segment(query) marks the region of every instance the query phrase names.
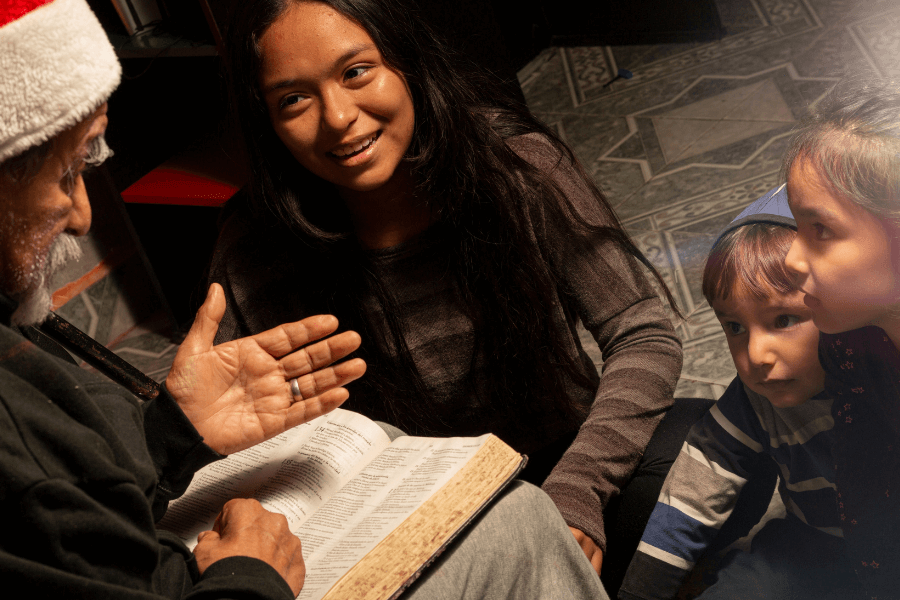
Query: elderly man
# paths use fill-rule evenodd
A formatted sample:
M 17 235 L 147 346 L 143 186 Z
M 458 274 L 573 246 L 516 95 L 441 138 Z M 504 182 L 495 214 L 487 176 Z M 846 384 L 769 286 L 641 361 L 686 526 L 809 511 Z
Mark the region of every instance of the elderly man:
M 0 5 L 0 255 L 0 503 L 0 565 L 7 586 L 42 596 L 53 591 L 64 596 L 117 597 L 154 592 L 177 598 L 189 591 L 232 597 L 294 597 L 301 587 L 304 575 L 300 541 L 288 531 L 286 520 L 247 500 L 232 502 L 223 512 L 215 532 L 206 533 L 192 557 L 179 541 L 152 527 L 169 499 L 184 491 L 195 470 L 227 454 L 250 446 L 336 407 L 348 396 L 342 385 L 363 374 L 366 365 L 359 359 L 328 366 L 357 348 L 360 336 L 350 331 L 313 344 L 337 329 L 334 317 L 315 317 L 226 345 L 211 347 L 225 305 L 221 289 L 213 287 L 177 357 L 160 397 L 142 407 L 123 389 L 46 354 L 9 327 L 43 322 L 50 308 L 49 274 L 80 251 L 75 238 L 88 232 L 92 214 L 81 175 L 84 169 L 105 157 L 106 99 L 119 82 L 120 67 L 101 27 L 83 0 L 18 0 Z
M 332 365 L 356 349 L 361 341 L 354 331 L 328 337 L 338 326 L 333 316 L 317 316 L 219 346 L 211 345 L 226 304 L 220 286 L 212 286 L 157 398 L 142 405 L 123 388 L 42 351 L 22 337 L 16 327 L 43 322 L 50 308 L 49 274 L 80 251 L 75 239 L 90 229 L 91 209 L 82 179 L 83 170 L 105 158 L 106 100 L 119 82 L 120 67 L 105 34 L 84 0 L 0 0 L 0 427 L 0 566 L 5 588 L 39 596 L 94 598 L 292 598 L 300 592 L 305 574 L 300 542 L 287 528 L 287 521 L 248 499 L 227 503 L 212 531 L 202 533 L 193 554 L 173 536 L 154 528 L 169 500 L 183 493 L 197 469 L 225 455 L 251 446 L 332 409 L 348 397 L 343 385 L 364 374 L 366 364 L 358 358 Z M 515 483 L 407 593 L 410 597 L 436 599 L 514 597 L 606 598 L 598 579 L 550 500 L 534 487 Z

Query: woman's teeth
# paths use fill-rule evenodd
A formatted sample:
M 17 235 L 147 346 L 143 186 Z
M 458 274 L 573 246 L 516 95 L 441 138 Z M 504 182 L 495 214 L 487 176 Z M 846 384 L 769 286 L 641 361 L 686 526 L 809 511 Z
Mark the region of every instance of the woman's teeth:
M 378 134 L 377 133 L 355 144 L 349 145 L 332 151 L 332 154 L 342 158 L 359 152 L 370 146 L 375 140 Z

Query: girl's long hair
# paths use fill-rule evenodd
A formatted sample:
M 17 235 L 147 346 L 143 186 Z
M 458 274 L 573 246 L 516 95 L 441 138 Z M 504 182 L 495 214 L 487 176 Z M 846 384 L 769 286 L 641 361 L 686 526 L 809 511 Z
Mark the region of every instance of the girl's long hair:
M 886 221 L 896 230 L 900 230 L 900 82 L 869 77 L 857 76 L 843 81 L 812 107 L 794 129 L 782 166 L 782 177 L 786 182 L 794 166 L 807 159 L 835 194 L 856 204 Z
M 427 235 L 440 238 L 459 303 L 474 326 L 473 372 L 479 356 L 489 381 L 467 381 L 469 388 L 460 393 L 478 393 L 488 421 L 502 421 L 505 432 L 521 435 L 550 402 L 561 419 L 583 414 L 589 407 L 573 405 L 572 385 L 589 389 L 595 385 L 561 331 L 551 325 L 567 306 L 570 293 L 554 275 L 549 241 L 534 238 L 534 228 L 547 227 L 614 243 L 643 263 L 654 275 L 674 309 L 674 299 L 657 272 L 624 232 L 609 204 L 560 139 L 489 78 L 448 49 L 417 16 L 414 8 L 395 0 L 327 0 L 323 2 L 367 30 L 389 66 L 404 76 L 411 93 L 416 117 L 413 140 L 407 154 L 419 196 L 427 199 L 435 223 Z M 246 0 L 235 10 L 227 36 L 229 88 L 252 165 L 248 194 L 239 209 L 261 227 L 271 227 L 307 251 L 311 292 L 318 309 L 338 315 L 343 325 L 356 329 L 364 339 L 361 351 L 369 366 L 366 376 L 355 384 L 368 388 L 369 412 L 415 434 L 434 433 L 423 424 L 436 419 L 452 426 L 453 414 L 437 414 L 406 343 L 397 300 L 369 266 L 352 233 L 348 215 L 333 186 L 304 170 L 276 137 L 257 87 L 261 61 L 259 40 L 269 26 L 297 0 Z M 554 182 L 510 149 L 506 140 L 528 133 L 542 134 L 592 191 L 604 225 L 591 224 L 579 214 Z M 387 325 L 378 324 L 363 304 L 365 297 L 374 298 Z

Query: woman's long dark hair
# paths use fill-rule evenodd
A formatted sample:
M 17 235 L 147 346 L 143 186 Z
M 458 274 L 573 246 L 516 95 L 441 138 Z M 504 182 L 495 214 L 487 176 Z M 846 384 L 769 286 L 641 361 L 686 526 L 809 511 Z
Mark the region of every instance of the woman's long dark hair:
M 542 226 L 613 242 L 651 269 L 673 308 L 676 304 L 659 275 L 624 232 L 608 203 L 559 138 L 504 92 L 498 84 L 449 50 L 422 22 L 411 7 L 395 0 L 324 0 L 326 4 L 366 29 L 390 67 L 403 75 L 411 92 L 416 117 L 413 140 L 407 154 L 419 196 L 427 199 L 435 222 L 428 236 L 440 236 L 446 247 L 447 273 L 452 273 L 460 304 L 472 322 L 475 339 L 472 367 L 479 356 L 489 381 L 478 381 L 487 422 L 502 421 L 505 432 L 520 436 L 550 402 L 562 419 L 583 413 L 588 407 L 572 405 L 571 385 L 591 388 L 592 381 L 559 330 L 551 325 L 568 295 L 554 275 L 550 249 L 538 232 L 538 246 L 534 241 L 534 229 Z M 369 399 L 383 405 L 367 409 L 414 434 L 432 433 L 424 423 L 453 416 L 436 414 L 407 346 L 396 300 L 366 265 L 365 253 L 360 252 L 342 203 L 322 201 L 337 196 L 333 186 L 304 170 L 276 137 L 257 87 L 261 61 L 259 40 L 269 26 L 297 0 L 243 0 L 232 17 L 227 40 L 230 93 L 249 153 L 252 174 L 246 204 L 239 208 L 257 223 L 292 232 L 310 251 L 310 281 L 320 280 L 314 291 L 321 309 L 332 312 L 363 336 L 362 352 L 370 368 L 359 384 L 370 389 Z M 577 212 L 553 181 L 510 149 L 506 140 L 527 133 L 541 133 L 593 192 L 603 225 L 591 224 Z M 366 297 L 375 298 L 387 323 L 386 332 L 361 305 Z

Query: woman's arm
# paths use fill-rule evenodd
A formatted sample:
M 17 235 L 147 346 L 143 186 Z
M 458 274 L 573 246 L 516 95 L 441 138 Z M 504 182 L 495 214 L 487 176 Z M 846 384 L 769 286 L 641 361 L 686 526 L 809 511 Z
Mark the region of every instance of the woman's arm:
M 671 404 L 682 361 L 680 342 L 657 294 L 646 278 L 644 267 L 615 241 L 580 236 L 547 222 L 544 226 L 542 243 L 550 249 L 554 269 L 561 284 L 561 295 L 597 342 L 603 355 L 603 373 L 590 410 L 575 440 L 542 487 L 554 500 L 569 525 L 587 534 L 604 551 L 606 542 L 602 513 L 608 501 L 629 479 L 660 420 Z M 611 226 L 593 193 L 580 177 L 573 165 L 545 140 L 537 136 L 526 136 L 511 141 L 510 145 L 527 161 L 550 176 L 572 205 L 572 209 L 592 225 Z

